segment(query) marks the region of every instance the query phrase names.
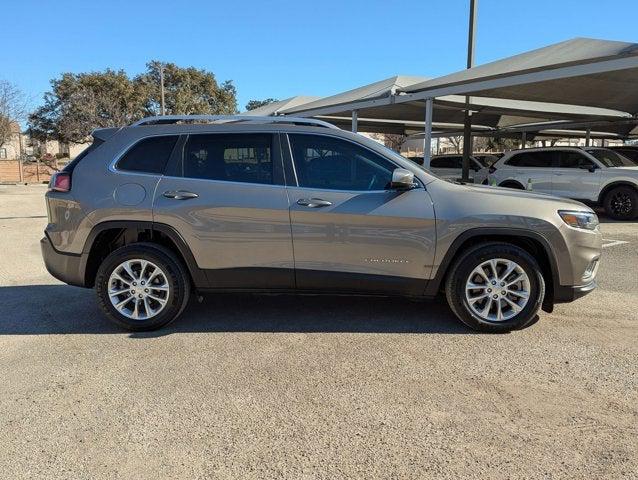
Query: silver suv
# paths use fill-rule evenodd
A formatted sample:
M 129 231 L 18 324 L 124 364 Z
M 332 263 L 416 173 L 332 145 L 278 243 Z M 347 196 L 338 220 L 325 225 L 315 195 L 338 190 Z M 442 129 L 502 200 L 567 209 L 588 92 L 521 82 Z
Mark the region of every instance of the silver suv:
M 610 149 L 598 147 L 553 147 L 517 150 L 507 153 L 497 162 L 489 168 L 485 168 L 475 174 L 475 183 L 495 184 L 499 186 L 520 189 L 528 188 L 557 196 L 570 198 L 603 206 L 607 215 L 617 220 L 629 220 L 638 216 L 638 166 L 633 162 L 619 153 Z
M 361 294 L 433 298 L 443 291 L 455 315 L 469 327 L 486 331 L 507 331 L 529 325 L 541 307 L 550 312 L 555 303 L 571 301 L 593 290 L 602 245 L 595 212 L 581 203 L 530 193 L 483 186 L 459 185 L 442 180 L 377 143 L 319 121 L 284 117 L 151 117 L 128 127 L 96 130 L 92 145 L 52 179 L 46 198 L 49 221 L 40 247 L 49 273 L 68 284 L 96 289 L 99 305 L 110 319 L 129 330 L 147 330 L 167 325 L 183 311 L 192 293 L 229 291 Z

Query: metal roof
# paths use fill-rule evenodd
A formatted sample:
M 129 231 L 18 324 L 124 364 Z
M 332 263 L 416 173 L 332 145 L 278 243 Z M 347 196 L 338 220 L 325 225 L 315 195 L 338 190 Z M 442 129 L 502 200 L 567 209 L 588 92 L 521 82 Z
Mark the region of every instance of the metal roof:
M 638 113 L 638 91 L 635 87 L 638 77 L 638 43 L 633 43 L 583 38 L 576 38 L 542 48 L 409 86 L 402 89 L 409 99 L 435 97 L 452 94 L 467 94 L 475 96 L 565 104 L 604 108 L 626 112 L 633 114 Z

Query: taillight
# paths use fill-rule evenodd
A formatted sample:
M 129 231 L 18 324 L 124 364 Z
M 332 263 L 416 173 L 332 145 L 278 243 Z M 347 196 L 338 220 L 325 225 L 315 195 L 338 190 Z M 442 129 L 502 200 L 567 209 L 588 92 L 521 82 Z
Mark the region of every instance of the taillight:
M 52 175 L 51 179 L 49 183 L 49 191 L 65 192 L 69 192 L 71 188 L 71 177 L 70 173 L 62 171 L 63 172 L 58 172 Z

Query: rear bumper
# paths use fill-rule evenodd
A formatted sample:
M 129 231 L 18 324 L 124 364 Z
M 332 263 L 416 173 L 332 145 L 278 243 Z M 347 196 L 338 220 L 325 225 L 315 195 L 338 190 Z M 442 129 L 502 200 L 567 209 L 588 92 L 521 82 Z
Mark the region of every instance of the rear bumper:
M 579 286 L 559 286 L 555 289 L 554 296 L 554 303 L 568 303 L 576 300 L 586 295 L 592 291 L 597 287 L 597 283 L 593 281 L 585 285 Z
M 84 263 L 82 255 L 61 253 L 54 248 L 49 239 L 46 235 L 40 242 L 41 249 L 44 262 L 47 269 L 50 274 L 59 280 L 73 286 L 85 287 L 84 274 Z

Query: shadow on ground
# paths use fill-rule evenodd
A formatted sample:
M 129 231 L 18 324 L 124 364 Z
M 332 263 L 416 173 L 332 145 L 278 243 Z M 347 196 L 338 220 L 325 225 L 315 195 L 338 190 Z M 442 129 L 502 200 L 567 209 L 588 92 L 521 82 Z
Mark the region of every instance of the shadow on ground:
M 466 334 L 475 333 L 461 325 L 445 304 L 437 302 L 420 302 L 399 298 L 340 296 L 253 295 L 243 294 L 213 294 L 205 296 L 202 304 L 193 300 L 181 317 L 172 324 L 158 331 L 129 334 L 133 338 L 147 338 L 187 332 L 232 332 L 313 333 L 317 332 L 332 333 L 346 332 L 357 333 L 411 333 Z M 80 334 L 127 333 L 110 323 L 98 310 L 93 291 L 64 285 L 0 286 L 0 307 L 2 311 L 0 322 L 0 335 Z

